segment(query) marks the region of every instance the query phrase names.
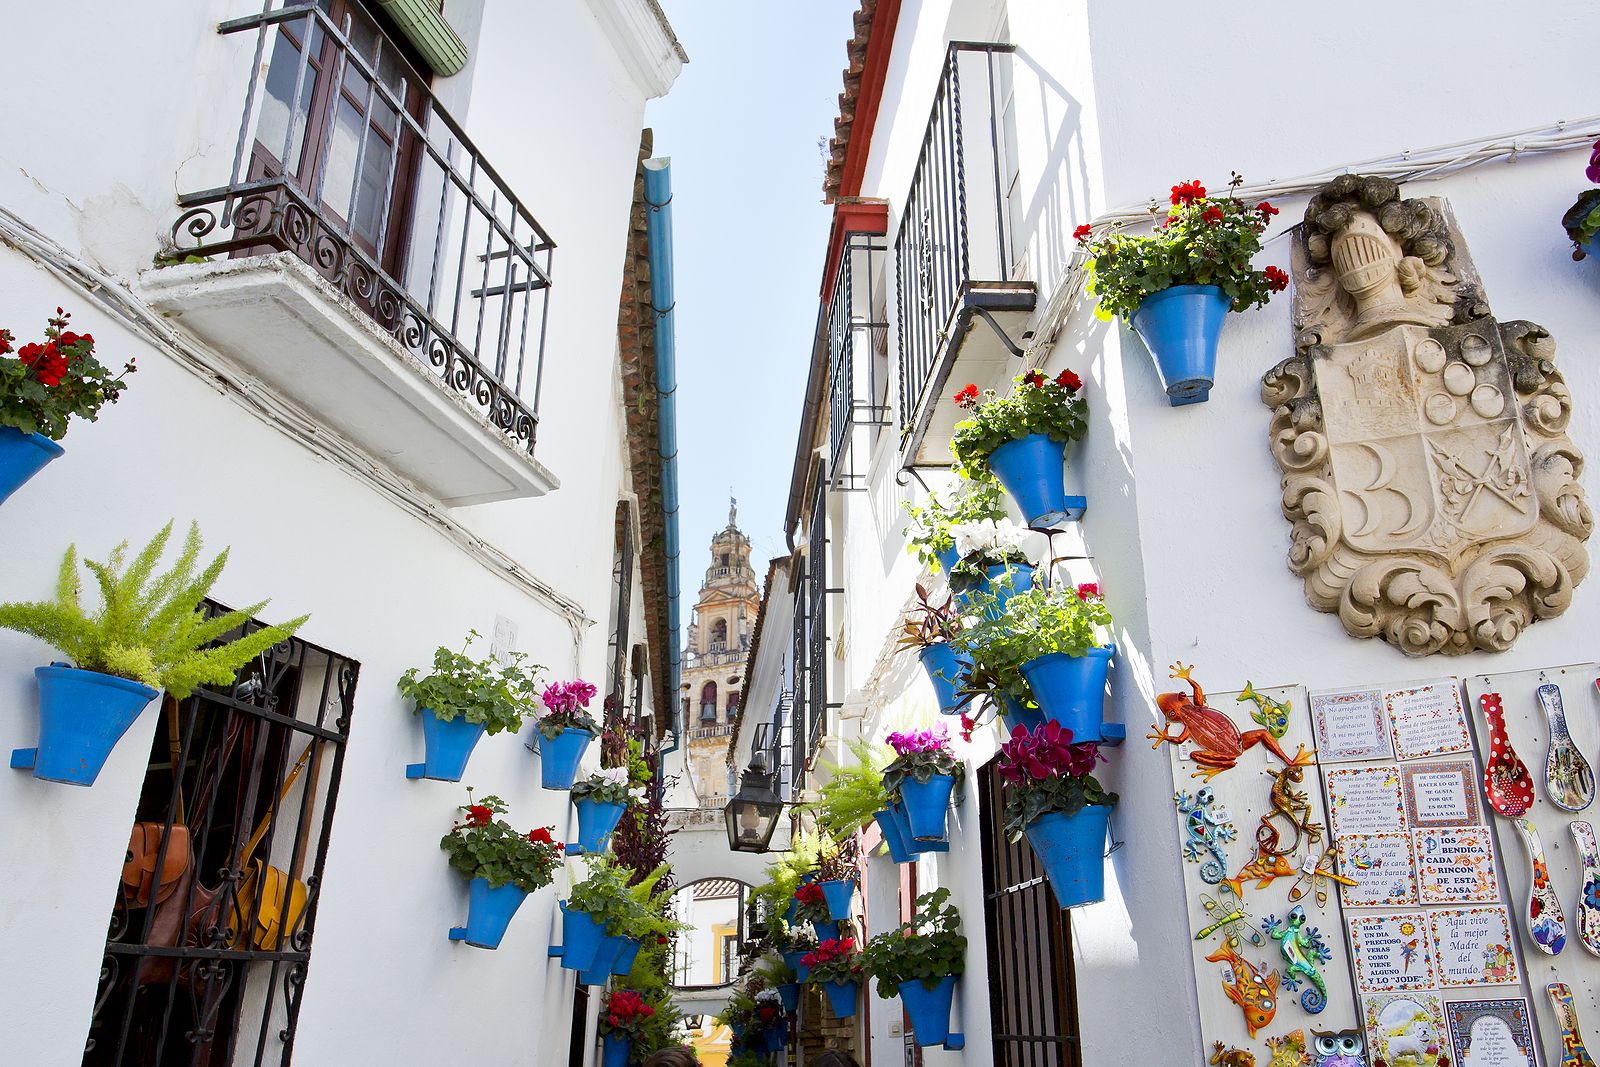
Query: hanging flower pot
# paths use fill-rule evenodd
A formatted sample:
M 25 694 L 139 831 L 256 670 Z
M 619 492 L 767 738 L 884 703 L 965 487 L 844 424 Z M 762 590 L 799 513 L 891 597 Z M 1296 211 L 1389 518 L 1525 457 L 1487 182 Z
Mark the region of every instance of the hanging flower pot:
M 440 720 L 432 708 L 420 708 L 419 713 L 422 723 L 425 753 L 424 762 L 406 766 L 406 776 L 411 779 L 424 778 L 443 781 L 460 781 L 468 761 L 476 745 L 485 732 L 486 724 L 469 722 L 463 713 L 450 720 Z
M 611 964 L 610 973 L 615 976 L 623 976 L 631 972 L 637 957 L 642 948 L 642 943 L 639 939 L 630 937 L 622 937 L 619 949 Z
M 1004 613 L 1006 603 L 1012 595 L 1032 589 L 1034 580 L 1034 567 L 1026 563 L 994 564 L 984 568 L 985 580 L 955 593 L 955 599 L 966 610 L 973 609 L 979 592 L 992 594 L 997 602 L 985 613 L 991 620 L 1000 618 Z
M 796 973 L 798 982 L 805 982 L 809 973 L 809 968 L 803 962 L 804 958 L 808 953 L 805 949 L 795 951 L 784 951 L 782 955 L 787 965 Z
M 540 740 L 541 770 L 541 786 L 546 789 L 570 789 L 574 783 L 580 764 L 594 736 L 589 730 L 568 727 L 554 738 L 541 735 Z
M 1219 337 L 1233 301 L 1216 285 L 1177 285 L 1145 297 L 1132 317 L 1132 325 L 1154 357 L 1171 406 L 1206 402 L 1213 383 Z
M 606 802 L 586 797 L 575 801 L 578 818 L 578 841 L 568 843 L 567 855 L 604 852 L 609 840 L 627 806 L 626 802 Z
M 1025 705 L 1012 697 L 1006 696 L 1000 714 L 1002 725 L 1006 734 L 1011 734 L 1019 724 L 1030 732 L 1047 720 L 1045 714 L 1037 707 Z
M 31 769 L 35 778 L 83 786 L 93 786 L 112 749 L 159 691 L 129 679 L 58 665 L 35 668 L 39 694 L 39 747 L 13 750 L 10 766 L 20 769 Z
M 1064 484 L 1064 467 L 1067 442 L 1042 433 L 1034 433 L 998 446 L 988 457 L 989 467 L 1015 501 L 1030 527 L 1050 527 L 1082 518 L 1086 508 L 1086 497 L 1068 496 Z
M 905 805 L 902 800 L 891 809 L 907 852 L 913 860 L 922 853 L 935 852 L 948 852 L 950 848 L 948 840 L 917 840 L 913 835 Z
M 840 1019 L 853 1017 L 856 1011 L 859 982 L 851 981 L 831 981 L 823 984 L 834 1015 Z
M 25 434 L 11 427 L 0 427 L 0 504 L 4 503 L 11 495 L 49 463 L 64 454 L 64 449 L 54 441 L 38 433 Z
M 627 1067 L 631 1056 L 631 1039 L 624 1035 L 617 1033 L 605 1035 L 602 1041 L 602 1061 L 603 1067 Z
M 916 854 L 908 849 L 905 840 L 892 809 L 885 809 L 874 813 L 874 818 L 879 827 L 893 863 L 898 864 L 913 862 Z
M 920 844 L 931 841 L 943 841 L 947 839 L 946 820 L 950 797 L 956 781 L 954 774 L 932 774 L 926 783 L 909 776 L 899 785 L 912 839 Z
M 463 927 L 450 928 L 449 937 L 451 941 L 465 941 L 469 946 L 491 950 L 498 948 L 512 918 L 527 896 L 527 892 L 511 882 L 496 888 L 490 888 L 487 878 L 475 877 L 469 881 L 469 902 L 467 924 Z
M 936 554 L 941 573 L 948 575 L 960 557 L 953 543 L 950 547 L 940 550 Z
M 834 920 L 841 921 L 851 919 L 850 906 L 852 902 L 855 888 L 855 881 L 851 879 L 834 879 L 821 881 L 817 883 L 823 892 L 830 915 Z
M 1024 663 L 1021 670 L 1043 715 L 1070 730 L 1076 742 L 1102 740 L 1103 703 L 1108 672 L 1114 653 L 1114 646 L 1088 649 L 1082 657 L 1053 652 Z
M 1035 819 L 1024 830 L 1030 844 L 1045 870 L 1059 907 L 1069 908 L 1100 901 L 1104 898 L 1104 855 L 1110 807 L 1092 803 L 1070 817 L 1060 812 L 1050 812 Z
M 931 990 L 919 978 L 898 984 L 901 1001 L 912 1027 L 916 1044 L 923 1047 L 944 1044 L 950 1035 L 950 1021 L 956 977 L 952 975 L 941 978 Z
M 793 1012 L 798 1011 L 800 991 L 801 987 L 799 982 L 780 983 L 776 988 L 786 1011 Z M 791 954 L 785 953 L 786 957 Z
M 772 1053 L 781 1052 L 787 1044 L 784 1024 L 780 1022 L 775 1026 L 766 1027 L 762 1031 L 763 1046 L 767 1052 Z
M 559 905 L 563 914 L 563 926 L 562 945 L 551 950 L 551 954 L 561 957 L 561 968 L 583 972 L 592 965 L 606 935 L 603 926 L 595 921 L 585 912 L 570 908 L 564 900 Z
M 819 942 L 838 939 L 839 935 L 839 922 L 835 920 L 827 921 L 812 921 L 811 925 Z
M 918 657 L 928 675 L 934 690 L 940 713 L 947 715 L 959 714 L 959 685 L 964 669 L 970 666 L 970 659 L 955 652 L 948 642 L 941 642 L 923 647 L 918 653 Z
M 625 948 L 625 940 L 620 937 L 608 935 L 602 937 L 590 965 L 580 971 L 578 978 L 579 983 L 590 986 L 602 986 L 609 980 L 618 957 Z

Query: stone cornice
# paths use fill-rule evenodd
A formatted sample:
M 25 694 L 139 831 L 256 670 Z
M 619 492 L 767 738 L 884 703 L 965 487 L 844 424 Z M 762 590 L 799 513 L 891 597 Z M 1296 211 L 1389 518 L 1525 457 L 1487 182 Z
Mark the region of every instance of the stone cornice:
M 648 98 L 660 97 L 668 92 L 688 58 L 656 0 L 588 0 L 588 5 L 633 79 Z

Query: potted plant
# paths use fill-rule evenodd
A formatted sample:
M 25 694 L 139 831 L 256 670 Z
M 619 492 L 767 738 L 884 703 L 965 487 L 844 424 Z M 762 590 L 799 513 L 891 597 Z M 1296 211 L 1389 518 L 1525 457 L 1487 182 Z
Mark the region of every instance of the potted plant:
M 124 541 L 103 561 L 83 561 L 96 580 L 102 602 L 96 612 L 85 611 L 76 548 L 69 546 L 59 570 L 54 601 L 0 604 L 0 628 L 26 633 L 57 648 L 71 663 L 35 668 L 39 692 L 40 736 L 38 748 L 13 750 L 10 766 L 30 770 L 36 778 L 84 786 L 92 786 L 112 749 L 161 688 L 177 699 L 187 698 L 199 685 L 230 686 L 241 666 L 293 634 L 310 616 L 302 616 L 281 625 L 252 628 L 250 620 L 268 605 L 266 600 L 233 612 L 208 613 L 202 604 L 227 562 L 226 550 L 201 569 L 203 544 L 197 525 L 191 525 L 180 554 L 169 571 L 156 575 L 174 527 L 170 522 L 130 561 Z
M 1100 756 L 1095 742 L 1074 743 L 1071 732 L 1052 720 L 1029 732 L 1019 726 L 1001 748 L 997 771 L 1008 786 L 1004 812 L 1005 828 L 1011 842 L 1025 835 L 1045 869 L 1059 906 L 1065 909 L 1098 901 L 1104 897 L 1104 849 L 1110 812 L 1118 796 L 1105 790 L 1092 772 Z
M 563 945 L 550 948 L 551 955 L 560 957 L 562 968 L 583 972 L 594 967 L 603 947 L 613 953 L 600 959 L 608 971 L 616 950 L 607 941 L 608 927 L 632 908 L 627 888 L 630 871 L 614 862 L 609 855 L 590 863 L 584 879 L 572 883 L 568 899 L 560 903 L 563 914 Z
M 896 864 L 911 862 L 916 851 L 915 847 L 908 848 L 893 811 L 897 802 L 883 785 L 883 774 L 890 761 L 883 747 L 858 737 L 848 742 L 855 761 L 841 766 L 825 765 L 830 773 L 828 780 L 819 790 L 819 800 L 805 809 L 815 814 L 819 826 L 833 838 L 842 839 L 854 834 L 867 822 L 874 821 L 878 824 L 891 859 Z
M 862 955 L 865 970 L 877 980 L 878 996 L 887 999 L 899 993 L 919 1047 L 943 1044 L 950 1036 L 950 1020 L 955 980 L 964 972 L 967 940 L 963 935 L 959 911 L 948 903 L 949 891 L 942 888 L 916 898 L 913 917 L 898 928 L 872 937 Z
M 798 1010 L 800 986 L 800 980 L 797 970 L 782 958 L 773 958 L 765 963 L 767 978 L 776 992 L 785 1011 L 793 1012 Z
M 1072 370 L 1063 370 L 1053 378 L 1034 368 L 1015 378 L 1015 389 L 1006 396 L 968 384 L 951 398 L 954 403 L 969 414 L 955 426 L 950 447 L 958 470 L 969 477 L 996 476 L 1016 502 L 1030 527 L 1050 527 L 1082 517 L 1086 509 L 1085 497 L 1066 495 L 1063 473 L 1067 447 L 1087 433 L 1086 402 L 1081 393 L 1082 382 Z
M 815 950 L 807 954 L 803 962 L 808 971 L 806 983 L 821 986 L 826 992 L 834 1014 L 837 1018 L 849 1018 L 855 1014 L 858 988 L 862 966 L 854 937 L 823 940 Z
M 799 886 L 794 895 L 794 921 L 810 923 L 819 940 L 838 937 L 838 920 L 834 919 L 828 898 L 821 885 L 816 882 L 808 882 Z
M 813 931 L 792 925 L 781 916 L 776 916 L 770 921 L 767 942 L 782 958 L 783 962 L 796 976 L 795 981 L 805 983 L 808 972 L 804 963 L 804 957 L 814 950 L 818 943 Z
M 917 505 L 908 501 L 903 505 L 909 517 L 906 532 L 908 550 L 934 573 L 948 573 L 958 558 L 952 527 L 974 522 L 999 521 L 1007 517 L 999 483 L 995 479 L 980 472 L 962 481 L 960 490 L 953 493 L 947 505 L 931 491 L 925 504 Z
M 604 851 L 606 844 L 627 807 L 631 794 L 630 790 L 629 767 L 604 768 L 573 785 L 570 794 L 578 813 L 579 839 L 568 848 L 568 855 Z
M 494 816 L 506 813 L 506 804 L 497 796 L 487 796 L 474 803 L 470 787 L 468 802 L 459 809 L 464 815 L 441 840 L 440 847 L 448 854 L 450 866 L 470 881 L 467 925 L 450 929 L 449 938 L 482 949 L 497 949 L 511 920 L 528 894 L 551 883 L 564 846 L 553 839 L 552 828 L 536 828 L 524 834 Z
M 459 782 L 472 752 L 482 735 L 519 730 L 536 696 L 536 674 L 544 668 L 532 663 L 524 667 L 525 654 L 515 651 L 504 664 L 493 655 L 479 661 L 467 654 L 473 641 L 482 635 L 470 629 L 460 652 L 441 646 L 435 650 L 432 672 L 421 678 L 417 667 L 406 670 L 397 685 L 402 695 L 413 702 L 422 722 L 425 754 L 424 762 L 406 766 L 407 777 Z
M 655 1014 L 655 1009 L 640 993 L 630 990 L 613 990 L 605 995 L 602 1002 L 598 1029 L 602 1039 L 603 1049 L 602 1060 L 604 1067 L 624 1067 L 629 1061 L 634 1040 L 642 1036 L 648 1022 Z
M 0 505 L 50 461 L 65 453 L 57 442 L 64 438 L 72 417 L 95 421 L 102 406 L 116 402 L 125 386 L 124 378 L 136 369 L 132 360 L 125 364 L 120 375 L 116 377 L 94 357 L 94 337 L 69 331 L 70 314 L 58 307 L 55 316 L 47 320 L 44 343 L 34 342 L 15 347 L 12 331 L 0 328 Z
M 949 582 L 956 603 L 967 611 L 975 610 L 981 600 L 990 615 L 1002 614 L 1008 597 L 1033 587 L 1034 567 L 1022 546 L 1029 533 L 1006 520 L 997 522 L 988 520 L 952 527 L 960 559 L 951 567 Z M 993 597 L 993 601 L 982 601 L 985 596 Z
M 541 695 L 544 712 L 538 720 L 537 729 L 540 736 L 541 784 L 545 789 L 570 789 L 587 748 L 600 731 L 600 726 L 585 710 L 598 691 L 594 685 L 580 679 L 553 683 L 546 687 Z
M 750 1021 L 760 1029 L 765 1051 L 776 1054 L 787 1045 L 787 1031 L 784 1000 L 776 988 L 764 987 L 754 994 L 754 1012 Z
M 1265 200 L 1251 205 L 1233 195 L 1243 179 L 1234 174 L 1228 197 L 1212 198 L 1198 180 L 1173 185 L 1167 217 L 1152 234 L 1132 234 L 1116 228 L 1095 234 L 1091 225 L 1080 225 L 1073 234 L 1088 260 L 1088 288 L 1098 299 L 1097 315 L 1106 320 L 1115 315 L 1130 323 L 1152 353 L 1172 406 L 1205 402 L 1213 383 L 1217 345 L 1227 312 L 1259 307 L 1288 285 L 1288 274 L 1276 266 L 1255 270 L 1251 259 L 1261 251 L 1261 236 L 1278 210 Z
M 1600 139 L 1593 144 L 1585 175 L 1596 187 L 1584 190 L 1573 205 L 1563 216 L 1562 225 L 1573 244 L 1573 260 L 1579 260 L 1596 253 L 1596 239 L 1600 232 Z
M 1000 656 L 1006 651 L 996 638 L 1004 633 L 990 627 L 972 626 L 963 633 L 958 645 L 972 661 L 961 690 L 961 732 L 964 740 L 970 741 L 972 732 L 984 719 L 985 709 L 994 709 L 1007 735 L 1017 724 L 1031 728 L 1046 719 L 1033 700 L 1031 691 L 1021 674 L 1018 663 L 1001 661 Z
M 947 596 L 941 601 L 932 600 L 927 589 L 919 582 L 915 587 L 917 602 L 903 617 L 896 650 L 915 650 L 918 657 L 932 684 L 941 714 L 956 714 L 959 710 L 959 690 L 962 677 L 969 663 L 954 650 L 951 641 L 961 627 L 961 619 L 952 604 L 953 596 Z
M 911 837 L 919 842 L 945 840 L 947 811 L 952 790 L 963 772 L 962 766 L 950 749 L 948 732 L 942 721 L 930 729 L 893 732 L 886 740 L 897 755 L 885 771 L 885 788 L 893 795 L 898 795 L 904 808 Z

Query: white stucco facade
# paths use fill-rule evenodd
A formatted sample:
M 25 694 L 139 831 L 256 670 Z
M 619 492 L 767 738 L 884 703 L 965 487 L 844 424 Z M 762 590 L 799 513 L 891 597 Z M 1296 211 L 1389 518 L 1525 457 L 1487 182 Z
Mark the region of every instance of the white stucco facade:
M 99 559 L 124 537 L 140 545 L 170 519 L 198 521 L 212 550 L 231 549 L 215 597 L 235 605 L 270 597 L 269 620 L 312 614 L 300 636 L 360 662 L 360 674 L 294 1048 L 294 1063 L 566 1064 L 574 977 L 546 955 L 567 874 L 524 904 L 499 952 L 476 951 L 445 939 L 466 913 L 465 887 L 437 846 L 466 793 L 458 784 L 406 780 L 404 766 L 421 758 L 421 729 L 394 686 L 399 675 L 474 628 L 487 637 L 503 619 L 550 680 L 582 676 L 605 686 L 616 503 L 633 498 L 616 345 L 618 310 L 645 99 L 668 88 L 683 60 L 655 6 L 644 2 L 449 4 L 446 13 L 471 53 L 465 72 L 433 82 L 436 94 L 556 242 L 536 458 L 561 484 L 545 496 L 450 509 L 420 490 L 398 490 L 380 458 L 351 459 L 333 423 L 302 437 L 267 417 L 273 390 L 256 380 L 240 388 L 203 372 L 163 332 L 191 344 L 181 316 L 130 321 L 112 307 L 141 307 L 140 286 L 177 214 L 176 194 L 227 182 L 256 35 L 219 36 L 218 22 L 254 13 L 249 3 L 165 1 L 137 8 L 39 7 L 11 13 L 9 38 L 18 45 L 0 171 L 6 245 L 0 252 L 6 324 L 21 337 L 35 335 L 56 306 L 65 306 L 108 364 L 139 363 L 122 402 L 68 433 L 65 455 L 0 509 L 0 600 L 45 599 L 66 545 Z M 81 1063 L 125 840 L 158 713 L 152 706 L 122 741 L 93 789 L 70 788 L 6 770 L 0 778 L 0 950 L 11 961 L 0 1007 L 9 1063 L 59 1067 Z M 513 824 L 574 832 L 567 793 L 538 788 L 538 757 L 509 735 L 483 740 L 462 782 L 507 799 Z M 42 644 L 0 633 L 0 686 L 6 747 L 33 745 L 37 726 L 32 668 L 53 658 Z M 634 559 L 631 633 L 642 640 L 648 606 Z M 81 283 L 92 273 L 117 299 Z M 34 233 L 24 252 L 14 233 Z

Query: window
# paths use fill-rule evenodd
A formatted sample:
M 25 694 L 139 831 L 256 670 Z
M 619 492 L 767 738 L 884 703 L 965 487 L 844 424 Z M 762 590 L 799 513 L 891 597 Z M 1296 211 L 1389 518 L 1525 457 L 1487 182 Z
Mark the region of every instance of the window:
M 729 693 L 727 700 L 726 711 L 727 721 L 731 723 L 737 721 L 740 707 L 740 692 L 734 691 Z
M 162 701 L 142 792 L 136 805 L 129 852 L 148 856 L 154 871 L 178 871 L 167 880 L 140 881 L 135 867 L 116 895 L 83 1067 L 167 1067 L 228 1064 L 237 1067 L 289 1064 L 316 919 L 317 903 L 359 667 L 354 661 L 293 637 L 247 664 L 230 687 Z
M 702 722 L 714 722 L 717 717 L 717 687 L 715 681 L 707 681 L 703 687 L 701 697 L 701 709 L 700 718 Z
M 728 553 L 722 553 L 720 556 L 720 565 L 727 568 L 730 564 L 730 557 Z
M 723 651 L 727 649 L 728 635 L 728 624 L 726 619 L 718 619 L 712 624 L 711 635 L 711 651 Z

